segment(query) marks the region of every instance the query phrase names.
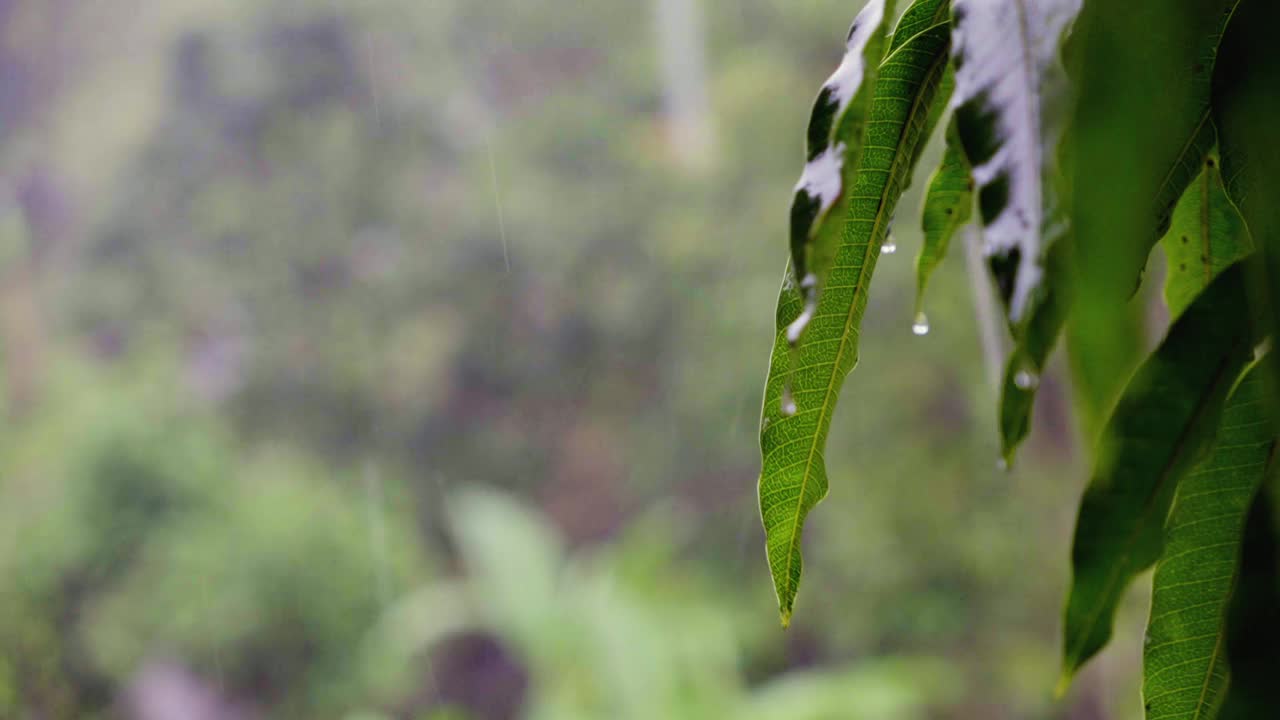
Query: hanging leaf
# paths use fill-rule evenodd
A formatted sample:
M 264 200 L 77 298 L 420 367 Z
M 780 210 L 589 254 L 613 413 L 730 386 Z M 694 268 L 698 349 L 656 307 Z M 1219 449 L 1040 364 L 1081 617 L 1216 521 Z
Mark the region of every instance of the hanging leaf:
M 916 326 L 927 328 L 923 305 L 926 287 L 933 272 L 945 256 L 954 233 L 970 219 L 973 201 L 973 185 L 968 164 L 953 121 L 947 128 L 945 149 L 942 163 L 931 178 L 925 197 L 922 221 L 924 240 L 920 254 L 916 261 L 917 287 L 915 304 Z
M 1276 438 L 1265 409 L 1267 397 L 1263 374 L 1256 365 L 1241 379 L 1224 409 L 1215 451 L 1180 483 L 1164 532 L 1164 554 L 1155 567 L 1151 608 L 1144 649 L 1144 705 L 1147 718 L 1210 718 L 1221 701 L 1227 678 L 1226 617 L 1238 567 L 1246 515 L 1274 456 Z
M 1040 379 L 1068 313 L 1069 293 L 1064 290 L 1068 283 L 1070 242 L 1053 242 L 1048 249 L 1045 264 L 1045 281 L 1042 293 L 1033 301 L 1020 336 L 1016 340 L 1005 367 L 1002 383 L 999 416 L 1002 459 L 1007 466 L 1012 465 L 1017 448 L 1030 432 L 1031 415 Z
M 1042 279 L 1044 238 L 1059 234 L 1060 221 L 1051 182 L 1046 181 L 1054 161 L 1060 130 L 1056 109 L 1062 106 L 1066 90 L 1065 75 L 1060 62 L 1060 43 L 1064 32 L 1080 9 L 1080 0 L 954 0 L 956 89 L 953 99 L 957 131 L 972 168 L 984 232 L 984 249 L 1012 324 L 1016 325 L 1023 317 L 1029 301 Z
M 1213 281 L 1171 327 L 1165 339 L 1137 371 L 1121 397 L 1105 431 L 1092 478 L 1081 502 L 1072 551 L 1073 580 L 1065 616 L 1063 686 L 1083 663 L 1104 646 L 1110 636 L 1115 609 L 1130 580 L 1158 560 L 1163 544 L 1163 525 L 1179 480 L 1198 463 L 1212 444 L 1226 396 L 1252 353 L 1252 340 L 1241 264 L 1236 264 Z
M 1135 0 L 1123 3 L 1090 2 L 1079 19 L 1079 93 L 1065 154 L 1073 193 L 1071 213 L 1074 294 L 1068 336 L 1074 390 L 1088 439 L 1101 427 L 1131 371 L 1141 359 L 1141 344 L 1122 340 L 1135 338 L 1142 315 L 1140 308 L 1128 304 L 1138 288 L 1151 251 L 1168 226 L 1153 225 L 1153 220 L 1163 222 L 1182 191 L 1172 195 L 1166 206 L 1161 194 L 1171 183 L 1185 187 L 1194 178 L 1214 140 L 1209 117 L 1212 73 L 1224 23 L 1228 20 L 1235 0 L 1203 0 L 1192 3 L 1171 3 L 1160 0 Z M 1200 154 L 1187 158 L 1188 141 L 1196 145 Z M 1174 163 L 1182 156 L 1188 161 L 1181 168 Z
M 807 137 L 807 162 L 796 188 L 790 215 L 791 262 L 807 306 L 789 330 L 788 341 L 794 345 L 799 342 L 816 308 L 817 299 L 838 247 L 849 205 L 847 189 L 853 186 L 862 151 L 876 68 L 885 51 L 885 17 L 892 14 L 893 3 L 885 0 L 871 0 L 856 17 L 847 35 L 845 53 L 840 64 L 819 91 L 809 122 Z
M 1265 310 L 1273 333 L 1280 331 L 1280 214 L 1276 210 L 1280 205 L 1280 143 L 1276 143 L 1276 124 L 1280 114 L 1280 95 L 1277 91 L 1276 78 L 1280 76 L 1280 48 L 1274 36 L 1275 27 L 1280 27 L 1280 4 L 1270 0 L 1243 0 L 1223 38 L 1219 63 L 1213 77 L 1214 118 L 1218 129 L 1223 175 L 1227 192 L 1238 208 L 1259 251 L 1262 271 L 1255 279 L 1266 280 L 1253 286 L 1257 306 Z M 1272 354 L 1271 359 L 1273 374 L 1280 380 L 1280 354 Z
M 1046 250 L 1046 278 L 1040 293 L 1032 299 L 1022 336 L 1016 338 L 1003 382 L 1000 419 L 1002 452 L 1009 463 L 1027 435 L 1038 381 L 1077 296 L 1084 296 L 1080 336 L 1096 325 L 1097 338 L 1115 339 L 1131 319 L 1114 313 L 1136 289 L 1149 249 L 1166 233 L 1173 208 L 1194 178 L 1215 141 L 1209 106 L 1211 77 L 1222 33 L 1237 0 L 1172 5 L 1161 0 L 1133 0 L 1125 3 L 1086 3 L 1073 28 L 1066 49 L 1068 67 L 1079 90 L 1070 131 L 1063 143 L 1067 176 L 1073 176 L 1069 234 Z M 1093 380 L 1085 393 L 1094 407 L 1107 407 L 1112 385 L 1127 377 L 1128 350 L 1108 366 L 1109 347 L 1084 343 L 1074 347 L 1076 367 Z M 1084 280 L 1091 285 L 1076 292 L 1072 286 L 1073 271 L 1097 265 L 1101 267 Z M 1096 302 L 1091 296 L 1104 291 L 1107 302 Z
M 1276 683 L 1276 669 L 1280 667 L 1280 568 L 1280 527 L 1277 523 L 1280 507 L 1277 503 L 1276 477 L 1273 471 L 1249 510 L 1245 527 L 1239 572 L 1227 620 L 1227 655 L 1231 673 L 1226 696 L 1217 720 L 1251 720 L 1273 717 L 1280 704 L 1280 683 Z
M 1162 241 L 1167 261 L 1165 296 L 1171 315 L 1178 316 L 1198 293 L 1218 274 L 1248 254 L 1252 245 L 1239 214 L 1225 194 L 1216 153 L 1206 158 L 1200 175 L 1186 191 L 1173 212 L 1171 229 Z
M 849 198 L 850 210 L 830 275 L 813 313 L 806 341 L 792 352 L 787 330 L 804 311 L 805 302 L 787 274 L 776 313 L 777 330 L 765 392 L 761 429 L 762 469 L 759 485 L 760 507 L 767 538 L 767 552 L 784 626 L 789 622 L 801 575 L 801 536 L 806 515 L 828 492 L 823 450 L 842 381 L 856 364 L 860 324 L 866 306 L 870 280 L 892 216 L 920 144 L 925 143 L 940 91 L 947 58 L 949 29 L 947 5 L 943 0 L 917 0 L 903 15 L 878 72 L 864 149 Z

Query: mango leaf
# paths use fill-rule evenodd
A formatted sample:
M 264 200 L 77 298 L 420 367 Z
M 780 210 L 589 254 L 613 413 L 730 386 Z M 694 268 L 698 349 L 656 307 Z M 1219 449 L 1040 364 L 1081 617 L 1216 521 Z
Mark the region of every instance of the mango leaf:
M 1262 283 L 1256 283 L 1253 289 L 1257 306 L 1265 311 L 1273 334 L 1280 330 L 1280 214 L 1275 211 L 1280 205 L 1280 143 L 1276 143 L 1276 122 L 1280 115 L 1280 93 L 1276 92 L 1276 78 L 1280 76 L 1280 48 L 1274 36 L 1274 29 L 1280 26 L 1280 4 L 1269 0 L 1242 0 L 1223 38 L 1219 62 L 1213 78 L 1214 119 L 1218 130 L 1223 172 L 1227 193 L 1238 207 L 1261 257 Z M 1272 353 L 1271 360 L 1273 375 L 1280 380 L 1280 354 Z
M 850 211 L 828 281 L 821 294 L 805 342 L 792 351 L 787 330 L 804 311 L 805 302 L 788 274 L 778 301 L 776 335 L 765 392 L 761 426 L 762 470 L 758 486 L 769 561 L 784 625 L 789 623 L 801 575 L 801 536 L 806 515 L 828 492 L 823 450 L 842 381 L 856 364 L 861 320 L 866 306 L 870 280 L 899 197 L 920 144 L 926 141 L 948 56 L 949 25 L 947 4 L 942 0 L 917 0 L 903 15 L 878 72 L 863 154 L 850 196 Z
M 1273 458 L 1276 440 L 1266 410 L 1266 381 L 1257 364 L 1241 379 L 1224 409 L 1216 447 L 1212 455 L 1181 481 L 1164 532 L 1165 551 L 1155 568 L 1152 600 L 1144 650 L 1144 705 L 1147 718 L 1178 718 L 1208 720 L 1221 702 L 1227 681 L 1226 618 L 1239 562 L 1246 515 Z
M 1169 3 L 1162 0 L 1134 0 L 1124 3 L 1088 2 L 1077 26 L 1080 51 L 1079 94 L 1066 151 L 1073 196 L 1071 215 L 1075 288 L 1068 339 L 1077 402 L 1087 431 L 1102 426 L 1133 367 L 1140 361 L 1141 347 L 1134 340 L 1141 316 L 1140 308 L 1128 303 L 1137 290 L 1152 248 L 1165 231 L 1151 228 L 1153 215 L 1162 221 L 1166 216 L 1158 203 L 1161 188 L 1171 181 L 1169 168 L 1176 158 L 1185 157 L 1188 138 L 1207 152 L 1213 143 L 1209 117 L 1212 71 L 1222 30 L 1236 0 L 1202 0 L 1192 3 Z M 1191 179 L 1199 172 L 1203 154 L 1174 171 Z
M 1017 448 L 1030 432 L 1030 425 L 1035 398 L 1041 376 L 1067 317 L 1070 294 L 1066 290 L 1068 283 L 1070 242 L 1056 241 L 1048 249 L 1045 264 L 1046 279 L 1041 293 L 1033 300 L 1020 336 L 1016 340 L 1005 367 L 1002 383 L 999 413 L 1002 461 L 1008 466 L 1012 465 Z
M 1199 292 L 1220 272 L 1249 254 L 1252 245 L 1242 220 L 1224 190 L 1217 155 L 1212 153 L 1205 161 L 1199 177 L 1186 191 L 1173 212 L 1171 229 L 1161 242 L 1167 261 L 1165 292 L 1166 303 L 1172 316 L 1178 316 Z
M 1161 0 L 1131 0 L 1125 3 L 1087 2 L 1076 21 L 1066 43 L 1067 67 L 1078 90 L 1073 118 L 1061 152 L 1074 194 L 1069 203 L 1069 235 L 1047 248 L 1045 283 L 1029 308 L 1023 335 L 1017 338 L 1006 369 L 1001 402 L 1001 445 L 1008 463 L 1028 433 L 1038 379 L 1079 295 L 1086 297 L 1079 337 L 1096 328 L 1099 344 L 1075 343 L 1076 369 L 1090 381 L 1084 393 L 1096 408 L 1108 407 L 1113 383 L 1123 383 L 1129 348 L 1122 348 L 1114 359 L 1106 347 L 1132 319 L 1115 313 L 1137 286 L 1149 250 L 1166 232 L 1172 210 L 1199 170 L 1215 140 L 1210 115 L 1210 82 L 1222 32 L 1238 0 L 1214 0 L 1202 3 L 1170 4 Z M 1076 265 L 1102 268 L 1084 279 L 1091 286 L 1077 290 L 1071 285 Z M 1107 302 L 1091 302 L 1088 295 L 1104 291 Z M 1120 218 L 1121 225 L 1109 224 L 1108 217 Z
M 1228 617 L 1227 654 L 1232 677 L 1217 720 L 1252 720 L 1274 716 L 1276 707 L 1280 707 L 1280 683 L 1276 683 L 1276 669 L 1280 667 L 1280 568 L 1280 528 L 1277 524 L 1280 508 L 1277 504 L 1276 476 L 1273 472 L 1250 508 L 1245 526 L 1241 563 Z
M 953 99 L 957 131 L 972 168 L 984 232 L 984 249 L 1012 324 L 1018 324 L 1043 276 L 1043 237 L 1057 233 L 1060 222 L 1051 182 L 1046 182 L 1060 134 L 1056 111 L 1066 93 L 1065 75 L 1059 59 L 1062 35 L 1080 9 L 1080 0 L 955 0 L 953 10 L 955 27 L 953 48 L 956 70 L 956 89 Z
M 923 245 L 916 262 L 917 286 L 915 305 L 916 318 L 915 327 L 926 332 L 928 326 L 923 307 L 924 296 L 929 279 L 945 255 L 954 233 L 968 221 L 971 215 L 973 202 L 973 185 L 968 164 L 953 120 L 947 129 L 943 160 L 931 179 L 925 197 L 922 216 Z
M 1096 467 L 1080 506 L 1072 550 L 1073 580 L 1066 610 L 1064 633 L 1064 669 L 1061 690 L 1080 666 L 1105 645 L 1110 636 L 1115 609 L 1130 580 L 1159 559 L 1163 545 L 1163 526 L 1178 483 L 1200 460 L 1212 446 L 1226 396 L 1252 353 L 1251 325 L 1240 263 L 1219 275 L 1175 322 L 1162 342 L 1138 370 L 1123 392 L 1100 443 Z
M 792 345 L 797 344 L 816 308 L 817 298 L 833 261 L 849 206 L 848 189 L 853 187 L 862 151 L 877 66 L 885 51 L 885 17 L 892 14 L 893 3 L 885 0 L 870 0 L 856 17 L 847 35 L 845 54 L 839 66 L 821 88 L 812 111 L 807 132 L 807 162 L 795 189 L 790 218 L 791 263 L 806 302 L 806 310 L 796 319 L 787 336 Z

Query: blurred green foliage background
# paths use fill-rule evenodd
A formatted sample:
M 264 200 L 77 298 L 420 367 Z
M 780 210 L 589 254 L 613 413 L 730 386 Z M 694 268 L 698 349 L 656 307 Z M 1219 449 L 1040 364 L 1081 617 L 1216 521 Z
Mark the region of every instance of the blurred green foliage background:
M 993 405 L 960 247 L 940 273 L 929 304 L 931 334 L 910 333 L 921 176 L 894 227 L 900 252 L 883 260 L 866 320 L 861 367 L 848 383 L 829 448 L 833 493 L 811 520 L 806 584 L 792 629 L 778 628 L 755 499 L 759 398 L 786 249 L 784 224 L 811 95 L 835 63 L 854 7 L 831 0 L 659 0 L 625 3 L 507 0 L 187 0 L 162 3 L 0 0 L 0 718 L 694 719 L 1101 718 L 1137 716 L 1132 631 L 1060 702 L 1051 701 L 1066 551 L 1080 479 L 1065 387 L 1046 377 L 1032 446 L 1012 473 L 997 471 Z

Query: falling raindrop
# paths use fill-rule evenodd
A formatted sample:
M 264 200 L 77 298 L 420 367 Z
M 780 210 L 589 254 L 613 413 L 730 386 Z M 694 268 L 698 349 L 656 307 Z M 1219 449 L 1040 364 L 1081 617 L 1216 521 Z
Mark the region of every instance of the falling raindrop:
M 918 336 L 923 336 L 928 334 L 930 330 L 929 320 L 928 319 L 924 312 L 918 312 L 914 320 L 912 327 L 913 333 Z
M 1014 382 L 1017 387 L 1022 390 L 1031 390 L 1037 387 L 1039 383 L 1039 377 L 1033 372 L 1024 369 L 1017 372 L 1014 377 Z

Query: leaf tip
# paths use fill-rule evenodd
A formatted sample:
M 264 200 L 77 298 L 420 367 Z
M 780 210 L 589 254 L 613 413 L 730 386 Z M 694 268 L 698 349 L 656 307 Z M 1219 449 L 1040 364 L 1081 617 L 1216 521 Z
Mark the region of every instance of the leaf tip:
M 780 588 L 779 599 L 779 617 L 781 626 L 784 630 L 789 628 L 793 616 L 794 598 L 794 593 L 782 594 Z
M 1053 693 L 1053 699 L 1058 700 L 1063 699 L 1069 690 L 1073 677 L 1073 671 L 1068 667 L 1064 667 L 1060 676 L 1055 686 Z

